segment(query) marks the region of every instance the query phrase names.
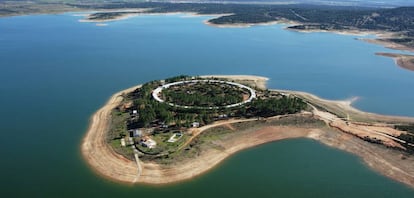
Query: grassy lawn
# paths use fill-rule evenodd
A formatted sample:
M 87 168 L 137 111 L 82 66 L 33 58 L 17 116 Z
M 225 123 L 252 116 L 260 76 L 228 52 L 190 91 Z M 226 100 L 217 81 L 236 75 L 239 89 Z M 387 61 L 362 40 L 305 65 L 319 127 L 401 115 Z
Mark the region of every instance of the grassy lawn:
M 120 139 L 115 139 L 111 141 L 110 140 L 110 144 L 112 148 L 113 148 L 115 152 L 124 156 L 131 160 L 135 160 L 134 155 L 133 149 L 128 145 L 128 143 L 126 147 L 121 146 L 121 142 Z

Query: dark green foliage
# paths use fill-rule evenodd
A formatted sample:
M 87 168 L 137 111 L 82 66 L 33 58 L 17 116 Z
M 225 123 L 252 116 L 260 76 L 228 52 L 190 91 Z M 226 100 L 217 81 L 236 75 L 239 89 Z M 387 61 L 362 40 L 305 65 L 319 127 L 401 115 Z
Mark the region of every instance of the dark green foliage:
M 406 131 L 414 135 L 414 124 L 410 124 L 412 125 L 396 125 L 395 128 L 399 130 Z
M 168 83 L 176 82 L 190 79 L 191 77 L 187 75 L 180 75 L 178 76 L 177 76 L 165 79 L 165 82 Z
M 241 102 L 243 101 L 243 94 L 248 94 L 247 90 L 240 89 L 237 87 L 225 84 L 209 83 L 205 82 L 201 83 L 186 85 L 173 86 L 166 90 L 162 91 L 162 96 L 165 101 L 170 102 L 177 105 L 184 106 L 209 107 L 220 107 Z
M 291 114 L 299 112 L 304 109 L 306 108 L 307 104 L 302 101 L 302 99 L 294 97 L 293 98 L 285 96 L 279 98 L 261 99 L 255 100 L 251 105 L 249 109 L 247 110 L 249 114 L 262 117 L 269 117 L 278 115 Z
M 399 130 L 406 131 L 409 133 L 405 134 L 401 134 L 398 138 L 407 142 L 407 143 L 402 145 L 405 147 L 406 147 L 408 152 L 413 153 L 414 153 L 414 146 L 409 145 L 408 143 L 409 143 L 414 144 L 414 124 L 410 124 L 412 125 L 396 125 L 395 128 Z
M 91 14 L 88 18 L 88 19 L 93 20 L 104 20 L 111 19 L 121 16 L 125 14 L 129 14 L 132 12 L 99 12 L 97 13 Z
M 406 141 L 410 143 L 414 143 L 414 135 L 410 134 L 401 134 L 398 138 Z

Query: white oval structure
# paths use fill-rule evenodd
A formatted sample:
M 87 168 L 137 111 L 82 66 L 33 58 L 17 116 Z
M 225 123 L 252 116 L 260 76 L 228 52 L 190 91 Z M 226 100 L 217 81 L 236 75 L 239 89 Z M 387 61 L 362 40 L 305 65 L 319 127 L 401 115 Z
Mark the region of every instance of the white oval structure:
M 256 94 L 255 90 L 247 86 L 243 85 L 239 83 L 225 81 L 219 80 L 190 80 L 186 81 L 180 81 L 166 84 L 161 86 L 157 88 L 153 91 L 152 95 L 155 100 L 159 102 L 164 103 L 165 101 L 159 97 L 159 94 L 165 89 L 167 89 L 172 86 L 191 83 L 205 82 L 210 83 L 228 84 L 229 85 L 236 86 L 243 89 L 247 89 L 250 93 L 250 97 L 246 100 L 239 103 L 232 104 L 224 106 L 207 107 L 191 106 L 187 106 L 179 105 L 171 103 L 165 103 L 167 104 L 174 107 L 186 108 L 186 109 L 190 108 L 201 109 L 211 109 L 228 108 L 237 107 L 245 104 L 250 102 L 254 99 L 256 98 Z

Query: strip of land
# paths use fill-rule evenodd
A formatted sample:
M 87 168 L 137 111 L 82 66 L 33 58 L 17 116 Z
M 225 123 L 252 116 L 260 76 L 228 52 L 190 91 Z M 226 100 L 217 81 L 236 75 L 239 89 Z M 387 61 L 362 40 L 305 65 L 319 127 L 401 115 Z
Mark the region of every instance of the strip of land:
M 376 55 L 384 56 L 386 57 L 390 57 L 394 59 L 396 64 L 402 68 L 412 71 L 414 71 L 414 56 L 412 55 L 399 54 L 393 53 L 376 53 Z
M 123 95 L 138 88 L 134 87 L 120 92 L 112 96 L 105 106 L 100 109 L 92 116 L 90 126 L 83 141 L 81 151 L 88 164 L 99 174 L 116 181 L 127 183 L 166 184 L 191 179 L 215 167 L 229 156 L 239 151 L 262 144 L 283 139 L 294 138 L 310 138 L 321 142 L 325 144 L 354 154 L 362 158 L 367 165 L 382 174 L 414 188 L 414 158 L 403 150 L 406 145 L 401 143 L 398 135 L 406 132 L 393 129 L 388 124 L 384 124 L 383 121 L 399 123 L 414 123 L 414 118 L 386 116 L 362 112 L 351 107 L 349 101 L 330 101 L 321 99 L 313 95 L 301 92 L 282 91 L 286 94 L 294 94 L 304 99 L 312 105 L 312 111 L 297 114 L 272 117 L 264 119 L 229 120 L 219 121 L 201 128 L 196 129 L 188 143 L 193 142 L 207 134 L 219 130 L 224 127 L 232 131 L 227 133 L 217 140 L 211 141 L 204 145 L 200 145 L 199 152 L 191 158 L 183 159 L 176 163 L 162 164 L 155 161 L 132 161 L 115 152 L 105 140 L 109 127 L 109 123 L 112 109 L 121 104 Z M 224 76 L 224 78 L 257 83 L 257 87 L 265 85 L 266 78 L 251 76 Z M 366 138 L 370 140 L 379 140 L 382 144 L 369 142 Z M 366 122 L 361 122 L 360 118 L 364 118 Z

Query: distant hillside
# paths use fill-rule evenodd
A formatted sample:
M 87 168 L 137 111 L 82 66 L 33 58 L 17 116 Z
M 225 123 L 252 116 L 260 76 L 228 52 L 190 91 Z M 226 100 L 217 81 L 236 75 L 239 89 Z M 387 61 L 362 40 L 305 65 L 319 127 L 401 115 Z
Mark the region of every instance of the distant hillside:
M 224 16 L 210 20 L 209 23 L 220 25 L 262 23 L 276 21 L 293 21 L 301 25 L 288 27 L 291 29 L 300 30 L 316 30 L 337 31 L 357 30 L 368 31 L 383 31 L 395 33 L 395 37 L 384 40 L 391 42 L 401 44 L 414 49 L 414 7 L 384 8 L 351 7 L 337 6 L 325 6 L 294 4 L 290 5 L 260 5 L 230 4 L 212 4 L 168 3 L 113 3 L 102 5 L 77 5 L 86 9 L 101 8 L 108 9 L 131 8 L 151 8 L 150 13 L 181 12 L 196 12 L 202 14 L 224 14 L 233 13 L 230 15 Z M 100 17 L 106 17 L 105 14 L 99 13 Z
M 225 14 L 232 13 L 231 15 L 223 16 L 209 21 L 210 23 L 219 25 L 259 23 L 277 21 L 293 21 L 299 24 L 288 28 L 298 30 L 325 30 L 329 31 L 342 30 L 383 31 L 395 33 L 393 38 L 382 39 L 385 41 L 404 45 L 414 49 L 414 7 L 384 8 L 363 7 L 351 6 L 342 6 L 344 3 L 351 2 L 362 5 L 377 2 L 373 0 L 364 1 L 350 0 L 341 1 L 311 0 L 307 2 L 329 3 L 342 2 L 341 6 L 335 6 L 300 4 L 267 5 L 263 4 L 233 4 L 211 3 L 163 3 L 141 2 L 141 0 L 119 0 L 121 1 L 109 0 L 104 1 L 98 0 L 33 0 L 40 3 L 35 3 L 32 1 L 4 1 L 0 0 L 0 16 L 18 15 L 32 13 L 46 13 L 85 10 L 108 9 L 135 8 L 151 8 L 150 13 L 181 12 L 196 12 L 202 14 Z M 414 1 L 392 0 L 386 4 L 414 4 Z M 117 13 L 107 13 L 103 12 L 98 14 L 96 19 L 103 18 L 109 18 Z M 305 2 L 304 0 L 296 0 L 292 2 Z M 272 0 L 254 0 L 262 2 Z M 251 0 L 240 0 L 247 2 Z M 191 0 L 193 1 L 202 2 L 198 0 Z M 283 2 L 281 1 L 271 1 L 274 2 Z
M 160 2 L 189 2 L 187 3 L 194 2 L 192 3 L 201 2 L 205 3 L 210 2 L 218 3 L 221 2 L 244 3 L 262 3 L 271 4 L 284 3 L 304 4 L 323 5 L 346 6 L 355 6 L 378 7 L 395 7 L 410 6 L 414 6 L 414 0 L 386 0 L 382 1 L 376 0 L 154 0 Z

